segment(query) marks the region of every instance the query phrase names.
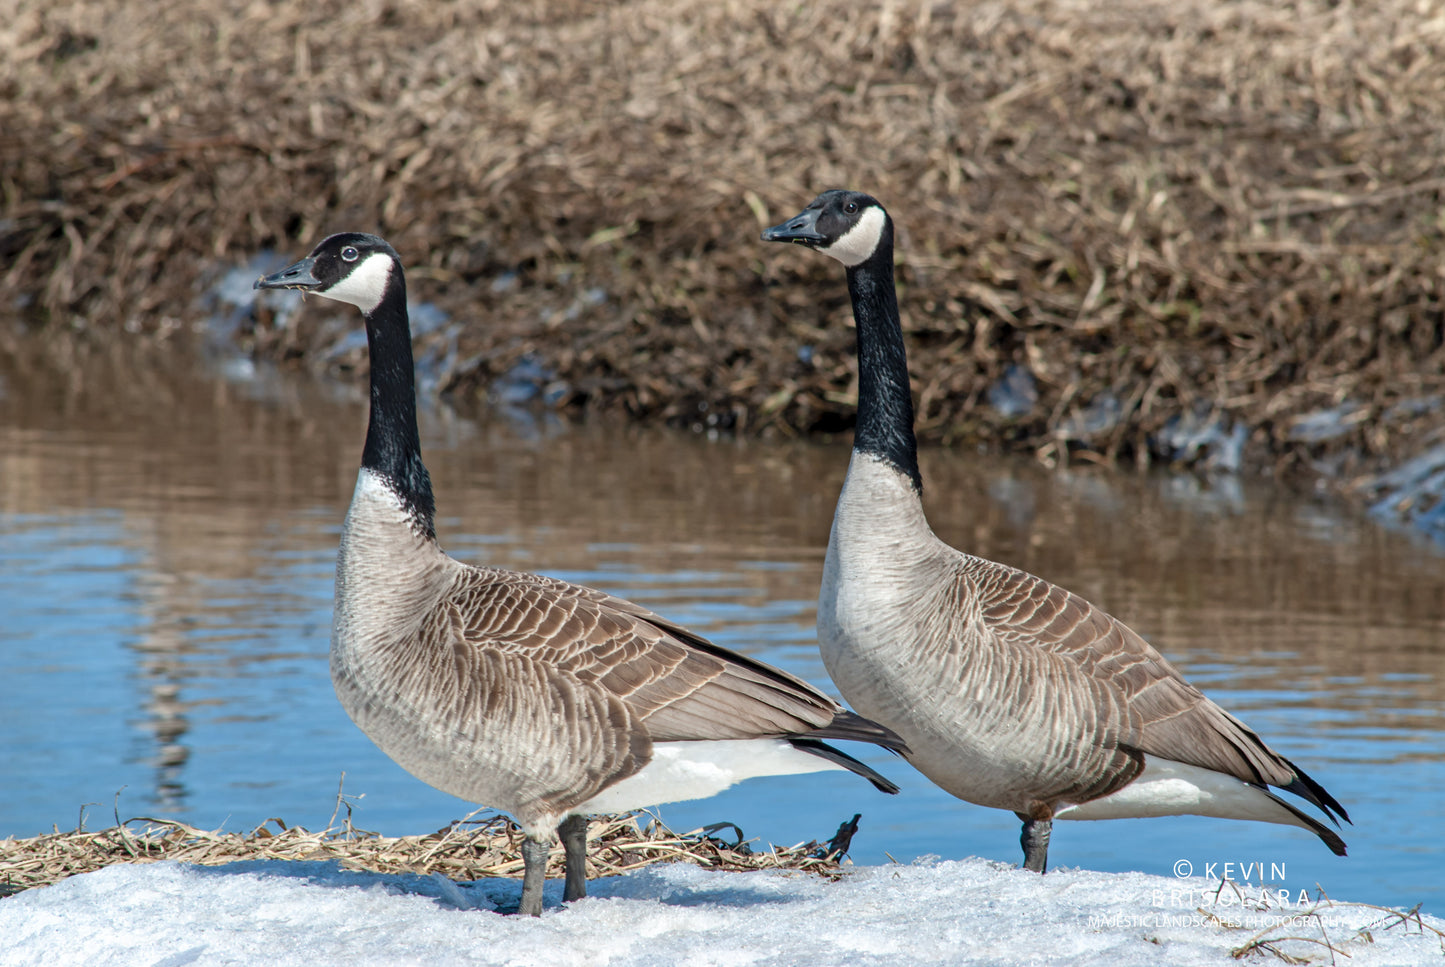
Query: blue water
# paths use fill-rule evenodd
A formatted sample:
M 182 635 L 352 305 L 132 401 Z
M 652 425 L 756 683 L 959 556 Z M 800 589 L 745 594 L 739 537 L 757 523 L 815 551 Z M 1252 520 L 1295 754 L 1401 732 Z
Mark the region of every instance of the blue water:
M 199 375 L 167 382 L 168 392 L 186 394 L 184 427 L 145 390 L 19 404 L 14 375 L 0 404 L 0 545 L 0 835 L 27 836 L 141 816 L 176 818 L 205 828 L 250 829 L 272 818 L 318 830 L 329 823 L 342 787 L 355 825 L 393 835 L 434 831 L 473 808 L 415 781 L 379 753 L 349 722 L 330 691 L 327 662 L 333 553 L 355 466 L 362 416 L 354 400 L 220 392 Z M 1198 684 L 1331 790 L 1351 810 L 1350 857 L 1339 860 L 1302 829 L 1192 818 L 1055 824 L 1051 865 L 1170 874 L 1177 868 L 1394 905 L 1444 909 L 1441 790 L 1445 790 L 1445 637 L 1439 548 L 1379 529 L 1345 510 L 1256 485 L 1043 470 L 962 453 L 925 453 L 930 515 L 941 536 L 1046 575 L 1102 603 L 1150 638 Z M 460 558 L 543 572 L 627 596 L 709 636 L 828 687 L 811 628 L 822 549 L 847 446 L 709 444 L 692 438 L 494 418 L 478 426 L 433 410 L 424 415 L 427 458 L 437 482 L 441 537 Z M 949 797 L 888 753 L 851 749 L 904 787 L 894 798 L 843 772 L 750 781 L 711 800 L 663 806 L 655 812 L 679 832 L 717 821 L 736 822 L 759 848 L 826 838 L 855 811 L 864 817 L 851 856 L 862 864 L 974 855 L 1018 863 L 1017 820 Z

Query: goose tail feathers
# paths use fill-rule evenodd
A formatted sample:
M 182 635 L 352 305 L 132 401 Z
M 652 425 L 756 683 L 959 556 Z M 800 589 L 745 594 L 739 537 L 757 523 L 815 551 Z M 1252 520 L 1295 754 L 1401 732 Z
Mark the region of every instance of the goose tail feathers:
M 786 740 L 795 748 L 833 763 L 866 779 L 882 792 L 889 794 L 896 794 L 900 791 L 899 787 L 866 764 L 816 738 L 810 737 L 791 737 Z

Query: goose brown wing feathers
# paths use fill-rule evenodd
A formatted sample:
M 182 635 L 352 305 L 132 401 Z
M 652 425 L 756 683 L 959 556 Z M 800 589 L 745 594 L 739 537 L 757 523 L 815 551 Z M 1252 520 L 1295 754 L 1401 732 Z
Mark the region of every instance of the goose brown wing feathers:
M 837 718 L 856 719 L 822 693 L 790 675 L 724 649 L 624 599 L 543 576 L 487 569 L 471 569 L 452 599 L 463 624 L 459 635 L 469 648 L 524 656 L 625 707 L 628 719 L 643 724 L 652 741 L 733 739 L 838 734 L 829 730 Z M 890 732 L 866 733 L 871 742 Z
M 984 625 L 999 640 L 1043 651 L 1053 661 L 1071 666 L 1105 687 L 1114 700 L 1099 710 L 1117 717 L 1119 747 L 1232 775 L 1244 781 L 1288 787 L 1301 776 L 1297 769 L 1263 743 L 1253 731 L 1207 698 L 1136 632 L 1077 595 L 1023 571 L 975 558 L 974 574 Z

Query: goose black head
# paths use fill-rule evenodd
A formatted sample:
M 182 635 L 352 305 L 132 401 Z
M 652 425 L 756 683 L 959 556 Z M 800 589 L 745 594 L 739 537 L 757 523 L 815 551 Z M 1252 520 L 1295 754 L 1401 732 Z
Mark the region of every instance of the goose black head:
M 863 192 L 834 189 L 821 193 L 800 213 L 782 224 L 767 229 L 761 234 L 764 241 L 791 242 L 813 248 L 840 261 L 849 268 L 862 264 L 886 247 L 891 255 L 892 233 L 891 220 L 882 206 L 875 198 Z
M 258 289 L 296 289 L 357 306 L 365 313 L 371 313 L 382 301 L 391 285 L 400 278 L 400 259 L 395 250 L 381 237 L 363 233 L 340 233 L 328 237 L 319 243 L 307 257 L 276 273 L 258 279 L 253 286 Z

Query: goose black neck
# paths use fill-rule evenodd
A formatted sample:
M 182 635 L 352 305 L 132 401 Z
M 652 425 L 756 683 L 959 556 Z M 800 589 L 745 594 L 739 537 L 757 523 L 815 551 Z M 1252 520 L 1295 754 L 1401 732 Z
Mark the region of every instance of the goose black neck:
M 435 504 L 429 474 L 422 460 L 417 422 L 414 368 L 404 282 L 399 272 L 395 272 L 380 303 L 365 317 L 370 359 L 370 418 L 361 466 L 387 478 L 418 526 L 429 537 L 434 537 Z
M 856 325 L 859 368 L 859 395 L 854 449 L 881 458 L 910 480 L 915 491 L 921 494 L 922 483 L 918 465 L 910 385 L 894 279 L 892 240 L 887 233 L 869 259 L 848 269 L 847 278 Z

